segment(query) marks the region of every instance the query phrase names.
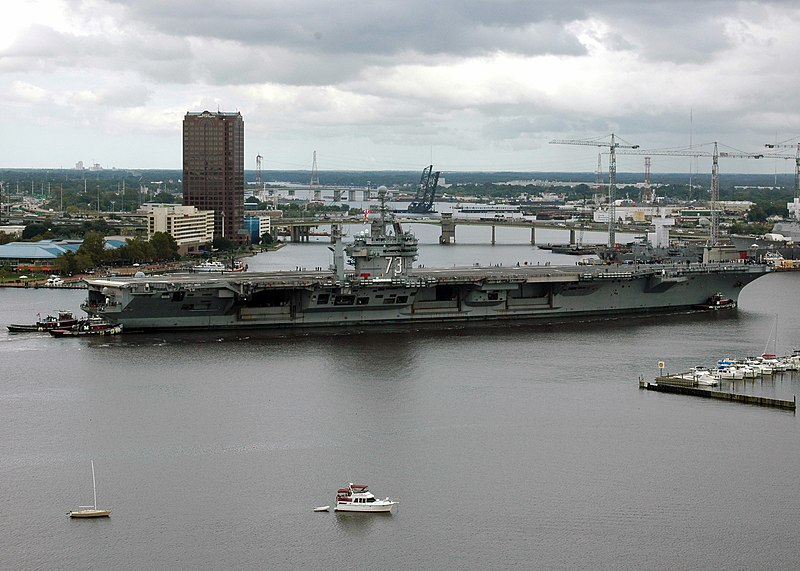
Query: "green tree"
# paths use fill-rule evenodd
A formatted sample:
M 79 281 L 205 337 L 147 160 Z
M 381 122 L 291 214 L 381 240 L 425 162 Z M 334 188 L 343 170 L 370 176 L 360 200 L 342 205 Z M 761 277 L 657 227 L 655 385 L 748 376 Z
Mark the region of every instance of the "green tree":
M 156 258 L 154 245 L 140 237 L 136 237 L 131 239 L 127 239 L 125 248 L 127 249 L 128 259 L 133 263 L 147 262 Z
M 175 202 L 173 195 L 167 192 L 161 192 L 157 193 L 153 198 L 153 202 L 165 204 L 171 204 Z
M 164 261 L 175 260 L 179 258 L 179 248 L 176 241 L 170 234 L 163 232 L 155 232 L 150 240 L 150 245 L 152 246 L 155 260 Z
M 22 233 L 22 240 L 31 240 L 35 238 L 40 238 L 48 232 L 48 228 L 46 225 L 39 223 L 28 223 L 25 227 Z
M 748 220 L 752 222 L 762 222 L 766 221 L 767 214 L 762 206 L 755 204 L 750 209 L 747 215 Z
M 82 227 L 85 238 L 91 233 L 97 233 L 101 234 L 101 237 L 107 235 L 111 234 L 111 228 L 108 224 L 105 219 L 99 218 L 101 219 L 92 220 L 83 222 Z
M 236 248 L 234 242 L 227 238 L 223 237 L 215 237 L 212 243 L 212 247 L 220 251 L 226 251 L 231 250 Z
M 79 271 L 77 261 L 77 256 L 72 252 L 68 251 L 58 258 L 57 264 L 62 275 L 72 275 L 80 272 Z
M 90 261 L 89 267 L 93 267 L 101 264 L 106 259 L 105 248 L 105 243 L 103 234 L 96 232 L 88 232 L 77 252 L 78 256 L 83 256 Z
M 79 249 L 78 253 L 67 252 L 59 258 L 57 263 L 61 274 L 66 275 L 71 275 L 83 273 L 92 268 L 96 265 L 91 257 L 85 253 L 81 253 Z

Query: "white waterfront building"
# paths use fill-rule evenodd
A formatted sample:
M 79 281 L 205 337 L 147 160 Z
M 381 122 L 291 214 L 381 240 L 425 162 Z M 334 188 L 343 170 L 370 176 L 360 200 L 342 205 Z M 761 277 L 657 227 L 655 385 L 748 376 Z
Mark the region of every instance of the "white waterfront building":
M 147 236 L 149 241 L 155 232 L 164 232 L 170 235 L 176 240 L 181 254 L 185 254 L 198 251 L 202 245 L 210 245 L 214 238 L 214 212 L 209 210 L 200 210 L 193 206 L 187 206 L 171 204 L 165 204 L 145 203 L 140 208 L 147 216 Z

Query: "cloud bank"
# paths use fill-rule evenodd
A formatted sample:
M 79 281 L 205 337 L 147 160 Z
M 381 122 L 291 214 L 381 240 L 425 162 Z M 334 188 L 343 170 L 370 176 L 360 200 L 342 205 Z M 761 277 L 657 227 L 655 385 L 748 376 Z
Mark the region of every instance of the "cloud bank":
M 793 60 L 800 47 L 800 6 L 793 2 L 653 1 L 574 2 L 499 0 L 374 2 L 300 0 L 293 3 L 257 0 L 195 2 L 187 0 L 35 0 L 11 5 L 0 28 L 0 86 L 3 90 L 3 167 L 71 167 L 78 159 L 107 167 L 180 168 L 182 116 L 188 111 L 212 110 L 241 111 L 245 119 L 247 168 L 253 168 L 256 154 L 263 155 L 265 169 L 308 169 L 315 149 L 321 169 L 420 169 L 432 160 L 441 170 L 594 170 L 598 148 L 548 145 L 550 138 L 592 138 L 613 132 L 646 148 L 680 147 L 714 141 L 744 151 L 760 150 L 765 143 L 800 137 L 800 116 L 795 95 L 800 87 Z M 792 161 L 732 161 L 721 168 L 729 172 L 767 172 L 794 167 Z M 653 158 L 653 171 L 685 170 L 689 161 L 669 157 Z M 619 157 L 619 170 L 640 170 L 641 157 Z

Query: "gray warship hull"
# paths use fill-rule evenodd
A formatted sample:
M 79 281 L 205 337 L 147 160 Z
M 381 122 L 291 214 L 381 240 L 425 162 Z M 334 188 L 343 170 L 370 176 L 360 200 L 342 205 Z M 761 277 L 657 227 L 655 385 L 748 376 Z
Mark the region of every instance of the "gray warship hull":
M 786 259 L 800 259 L 800 243 L 774 240 L 769 240 L 759 236 L 753 236 L 731 235 L 730 240 L 736 250 L 743 253 L 751 258 L 757 259 L 769 254 L 777 254 Z
M 511 268 L 415 269 L 412 274 L 391 278 L 349 276 L 343 280 L 334 272 L 285 272 L 208 276 L 194 274 L 86 280 L 89 294 L 81 309 L 123 325 L 125 331 L 157 330 L 254 328 L 297 329 L 327 327 L 357 327 L 387 324 L 434 324 L 616 317 L 626 315 L 689 310 L 717 294 L 736 301 L 742 288 L 768 271 L 764 266 L 734 263 L 726 264 L 647 265 L 536 267 Z

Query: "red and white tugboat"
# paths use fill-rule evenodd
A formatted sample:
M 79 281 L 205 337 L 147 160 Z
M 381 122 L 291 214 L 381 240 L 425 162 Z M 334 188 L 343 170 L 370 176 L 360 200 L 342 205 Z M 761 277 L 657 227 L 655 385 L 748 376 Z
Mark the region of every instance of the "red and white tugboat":
M 55 315 L 49 315 L 43 319 L 38 316 L 36 322 L 32 324 L 9 324 L 7 327 L 10 332 L 44 332 L 56 329 L 73 329 L 77 327 L 79 320 L 69 311 L 61 310 Z
M 383 500 L 377 499 L 369 490 L 367 485 L 362 485 L 350 483 L 348 488 L 340 488 L 337 492 L 336 503 L 333 511 L 363 512 L 370 513 L 384 513 L 391 512 L 393 507 L 399 502 L 387 498 Z
M 79 321 L 75 328 L 71 329 L 52 329 L 48 332 L 54 337 L 80 336 L 89 335 L 114 335 L 122 332 L 122 325 L 112 323 L 102 318 L 96 317 L 90 317 Z
M 711 310 L 715 311 L 720 310 L 736 309 L 736 302 L 729 298 L 724 298 L 719 292 L 707 299 L 705 303 L 693 305 L 694 309 Z

